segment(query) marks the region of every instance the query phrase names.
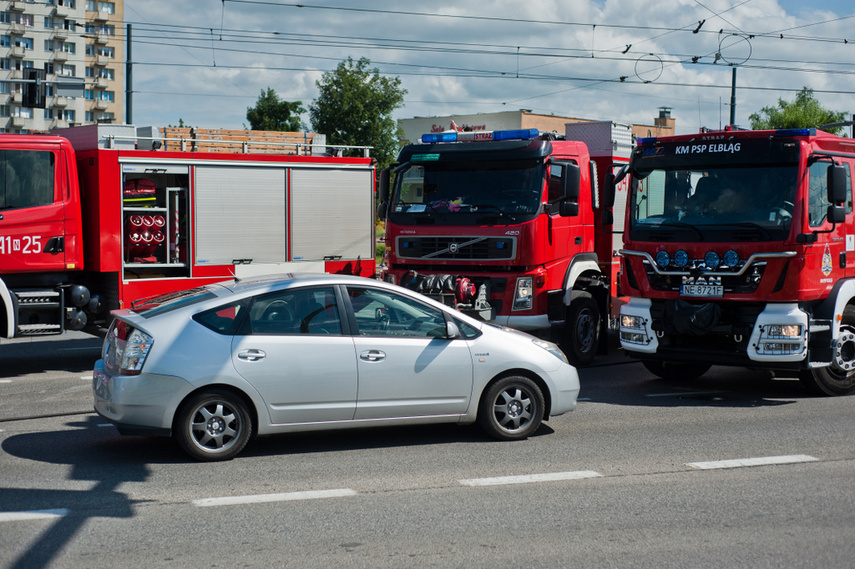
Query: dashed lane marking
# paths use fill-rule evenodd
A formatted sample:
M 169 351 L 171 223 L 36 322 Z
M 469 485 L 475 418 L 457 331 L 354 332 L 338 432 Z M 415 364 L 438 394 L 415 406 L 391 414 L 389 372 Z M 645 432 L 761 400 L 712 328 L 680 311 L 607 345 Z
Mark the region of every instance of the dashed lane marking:
M 460 484 L 468 486 L 486 486 L 530 483 L 582 479 L 600 477 L 604 475 L 594 471 L 571 471 L 567 472 L 560 472 L 536 474 L 512 476 L 469 479 L 459 480 Z
M 808 455 L 786 455 L 784 456 L 779 456 L 748 458 L 716 461 L 686 463 L 687 466 L 699 469 L 716 469 L 746 467 L 797 463 L 818 461 L 818 458 Z
M 192 502 L 195 506 L 204 507 L 238 505 L 273 502 L 319 499 L 355 496 L 359 493 L 350 489 L 333 489 L 327 490 L 294 492 L 256 495 L 236 496 L 213 498 L 199 499 Z
M 53 519 L 65 516 L 69 513 L 69 509 L 50 509 L 48 510 L 40 510 L 13 512 L 0 512 L 0 522 L 33 520 L 44 519 Z

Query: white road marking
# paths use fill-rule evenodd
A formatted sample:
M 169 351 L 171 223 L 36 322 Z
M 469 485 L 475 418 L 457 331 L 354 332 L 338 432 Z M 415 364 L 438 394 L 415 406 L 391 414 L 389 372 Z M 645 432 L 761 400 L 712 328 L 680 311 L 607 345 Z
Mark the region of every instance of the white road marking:
M 459 480 L 459 483 L 468 486 L 483 486 L 517 484 L 580 479 L 602 477 L 603 475 L 594 471 L 570 471 L 566 472 L 560 472 L 536 474 L 486 478 L 468 479 Z
M 657 393 L 653 394 L 645 394 L 645 397 L 672 397 L 676 396 L 697 395 L 712 395 L 717 394 L 724 393 L 724 391 L 716 390 L 718 391 L 708 391 L 686 392 Z
M 12 383 L 12 380 L 8 379 L 2 379 L 1 381 L 0 379 L 0 383 L 4 384 L 8 384 Z
M 91 381 L 93 378 L 93 374 L 90 374 L 86 376 L 80 376 L 80 379 L 83 380 Z
M 818 461 L 819 459 L 815 457 L 807 455 L 787 455 L 785 456 L 780 456 L 762 457 L 739 459 L 702 462 L 686 463 L 686 465 L 699 469 L 715 469 L 745 467 L 769 465 L 799 463 L 805 462 Z
M 359 493 L 350 489 L 333 489 L 331 490 L 308 491 L 284 493 L 255 495 L 239 496 L 199 499 L 192 502 L 195 506 L 204 507 L 251 504 L 273 502 L 303 500 L 344 497 L 354 496 Z
M 13 521 L 21 521 L 43 519 L 53 519 L 65 516 L 69 513 L 69 510 L 60 508 L 60 509 L 39 510 L 31 511 L 9 512 L 0 512 L 0 522 Z

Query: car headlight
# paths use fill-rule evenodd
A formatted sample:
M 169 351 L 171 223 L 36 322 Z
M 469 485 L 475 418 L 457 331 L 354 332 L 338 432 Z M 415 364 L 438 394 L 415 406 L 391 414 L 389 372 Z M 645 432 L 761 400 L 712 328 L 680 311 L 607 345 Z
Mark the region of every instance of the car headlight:
M 565 363 L 566 364 L 570 364 L 566 356 L 560 348 L 555 343 L 536 338 L 531 341 L 539 347 L 547 351 Z

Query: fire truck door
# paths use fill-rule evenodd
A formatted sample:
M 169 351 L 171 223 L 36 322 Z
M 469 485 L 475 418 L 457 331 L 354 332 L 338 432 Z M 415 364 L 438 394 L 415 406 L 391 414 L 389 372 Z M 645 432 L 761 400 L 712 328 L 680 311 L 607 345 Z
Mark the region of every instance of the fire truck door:
M 65 236 L 63 199 L 59 179 L 57 154 L 48 150 L 0 149 L 0 272 L 33 272 L 65 269 L 64 240 Z

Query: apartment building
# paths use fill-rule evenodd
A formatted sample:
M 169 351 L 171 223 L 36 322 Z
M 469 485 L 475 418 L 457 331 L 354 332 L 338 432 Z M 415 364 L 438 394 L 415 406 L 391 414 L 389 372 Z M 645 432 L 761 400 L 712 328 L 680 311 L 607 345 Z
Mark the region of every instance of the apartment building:
M 122 123 L 124 116 L 124 31 L 123 0 L 0 0 L 0 132 L 16 133 L 61 128 L 92 123 Z M 25 98 L 26 84 L 22 81 L 32 77 L 31 70 L 43 70 L 44 92 L 44 108 L 27 106 L 33 103 Z

